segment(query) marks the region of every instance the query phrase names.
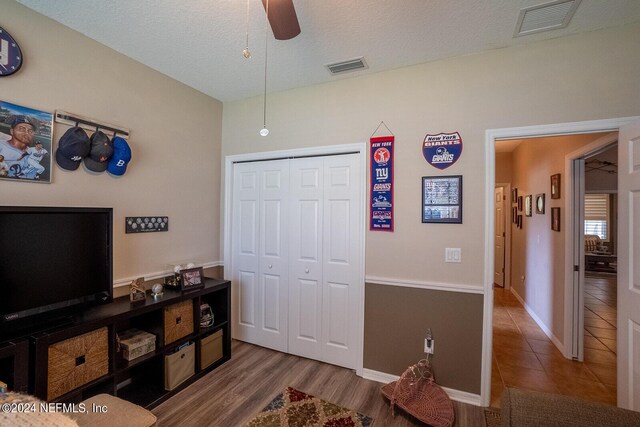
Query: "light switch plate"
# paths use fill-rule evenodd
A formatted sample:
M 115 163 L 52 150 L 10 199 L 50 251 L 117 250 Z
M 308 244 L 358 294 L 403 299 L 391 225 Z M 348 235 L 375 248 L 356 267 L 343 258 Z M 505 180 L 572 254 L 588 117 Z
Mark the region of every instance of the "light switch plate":
M 450 263 L 461 263 L 461 248 L 445 248 L 445 262 Z

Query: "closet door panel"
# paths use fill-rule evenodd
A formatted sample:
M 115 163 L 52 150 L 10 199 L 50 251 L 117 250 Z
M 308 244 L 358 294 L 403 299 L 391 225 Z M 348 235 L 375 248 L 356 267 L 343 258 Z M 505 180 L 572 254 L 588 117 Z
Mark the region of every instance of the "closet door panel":
M 361 345 L 357 339 L 360 335 L 358 317 L 360 316 L 363 283 L 360 278 L 361 236 L 362 211 L 359 205 L 361 193 L 359 163 L 355 155 L 328 156 L 324 160 L 323 239 L 323 288 L 322 327 L 323 361 L 341 366 L 354 368 L 361 357 Z
M 317 281 L 311 280 L 305 280 L 301 279 L 298 283 L 299 289 L 299 298 L 294 305 L 298 311 L 295 316 L 299 319 L 297 339 L 310 341 L 317 344 L 320 339 L 319 335 L 320 327 L 318 316 L 312 315 L 310 316 L 306 313 L 315 313 L 317 305 L 320 303 L 321 291 L 320 285 Z
M 290 166 L 291 180 L 289 201 L 291 217 L 290 226 L 290 278 L 289 353 L 321 360 L 322 294 L 322 256 L 323 176 L 323 159 L 319 158 L 291 159 Z
M 260 171 L 250 164 L 235 165 L 234 172 L 234 184 L 233 205 L 234 217 L 232 223 L 232 251 L 234 270 L 232 274 L 232 297 L 235 301 L 233 306 L 238 308 L 232 311 L 234 320 L 234 335 L 238 339 L 254 343 L 258 338 L 259 300 L 259 249 L 258 245 L 259 237 L 259 187 Z
M 253 272 L 240 270 L 238 276 L 239 299 L 240 303 L 239 312 L 240 324 L 246 327 L 255 327 L 255 302 L 256 278 Z
M 287 229 L 283 227 L 287 224 L 288 170 L 288 161 L 276 161 L 234 164 L 234 183 L 232 233 L 233 278 L 234 282 L 232 295 L 238 313 L 234 320 L 234 336 L 241 340 L 282 351 L 287 351 L 288 257 Z
M 262 168 L 260 183 L 260 262 L 260 313 L 262 317 L 259 322 L 261 330 L 259 344 L 266 347 L 281 351 L 287 351 L 288 345 L 288 326 L 287 322 L 288 312 L 288 254 L 287 237 L 289 170 L 288 160 L 278 160 L 259 163 Z
M 324 301 L 327 307 L 327 311 L 332 313 L 332 318 L 327 320 L 328 329 L 326 335 L 327 338 L 326 345 L 332 347 L 337 347 L 343 351 L 348 350 L 349 337 L 348 334 L 350 318 L 349 301 L 349 284 L 341 283 L 327 282 L 326 287 L 327 293 Z

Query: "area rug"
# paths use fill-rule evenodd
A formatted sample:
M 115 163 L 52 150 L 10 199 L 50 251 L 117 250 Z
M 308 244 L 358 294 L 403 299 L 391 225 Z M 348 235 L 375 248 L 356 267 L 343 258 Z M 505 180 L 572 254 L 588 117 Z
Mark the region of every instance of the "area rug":
M 256 416 L 247 423 L 245 427 L 369 427 L 372 423 L 372 418 L 359 413 L 328 402 L 288 386 L 284 391 L 277 396 Z
M 496 410 L 492 409 L 485 409 L 484 411 L 485 421 L 486 427 L 499 427 L 502 425 L 500 412 Z

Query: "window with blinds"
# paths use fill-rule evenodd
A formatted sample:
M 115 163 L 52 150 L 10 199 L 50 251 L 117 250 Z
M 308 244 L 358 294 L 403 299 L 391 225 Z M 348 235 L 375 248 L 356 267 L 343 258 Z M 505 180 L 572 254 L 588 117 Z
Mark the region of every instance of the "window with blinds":
M 585 209 L 584 234 L 598 235 L 603 241 L 609 241 L 609 223 L 610 219 L 609 204 L 609 194 L 585 194 Z

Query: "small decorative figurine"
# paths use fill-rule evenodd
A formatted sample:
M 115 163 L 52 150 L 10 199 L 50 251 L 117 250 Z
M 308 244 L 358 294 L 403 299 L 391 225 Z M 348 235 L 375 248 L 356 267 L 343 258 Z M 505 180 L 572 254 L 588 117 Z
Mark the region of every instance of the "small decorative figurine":
M 146 296 L 143 285 L 144 279 L 142 278 L 138 278 L 131 282 L 130 289 L 130 300 L 132 303 L 141 301 L 145 301 Z
M 152 286 L 152 295 L 154 298 L 158 298 L 162 296 L 163 294 L 163 288 L 162 284 L 158 283 L 157 283 Z

